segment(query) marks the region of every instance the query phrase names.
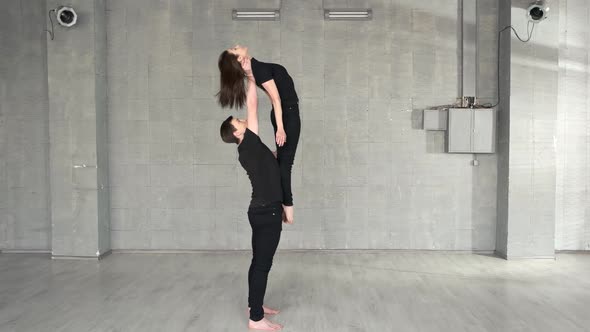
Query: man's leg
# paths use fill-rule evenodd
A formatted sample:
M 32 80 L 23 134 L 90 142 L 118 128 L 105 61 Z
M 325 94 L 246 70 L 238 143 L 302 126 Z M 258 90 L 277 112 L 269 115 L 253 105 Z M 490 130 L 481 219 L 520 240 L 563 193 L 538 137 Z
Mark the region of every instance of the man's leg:
M 252 254 L 253 252 L 251 264 L 248 273 L 248 289 L 251 289 L 252 281 L 252 276 L 254 269 L 256 253 L 256 242 L 253 240 L 256 238 L 254 234 L 254 230 L 253 228 L 251 244 L 252 242 Z M 280 313 L 278 312 L 280 311 L 274 309 L 268 308 L 263 306 L 263 310 L 265 315 L 272 315 Z M 250 294 L 248 296 L 248 308 L 250 309 L 252 304 L 252 300 Z
M 280 235 L 282 228 L 282 223 L 281 219 L 282 213 L 280 206 L 270 209 L 265 209 L 250 213 L 249 216 L 253 231 L 253 248 L 256 248 L 250 269 L 249 303 L 250 307 L 250 319 L 253 321 L 258 321 L 264 318 L 263 303 L 268 279 L 268 275 L 272 265 L 274 255 L 280 239 Z
M 248 307 L 251 308 L 252 304 L 252 297 L 251 299 L 252 291 L 252 280 L 253 268 L 255 263 L 256 255 L 256 230 L 252 224 L 252 222 L 249 223 L 251 223 L 252 231 L 252 237 L 251 241 L 252 249 L 252 259 L 248 274 L 248 285 L 249 289 L 248 302 Z M 249 220 L 252 220 L 252 216 L 250 211 L 249 210 L 248 215 Z

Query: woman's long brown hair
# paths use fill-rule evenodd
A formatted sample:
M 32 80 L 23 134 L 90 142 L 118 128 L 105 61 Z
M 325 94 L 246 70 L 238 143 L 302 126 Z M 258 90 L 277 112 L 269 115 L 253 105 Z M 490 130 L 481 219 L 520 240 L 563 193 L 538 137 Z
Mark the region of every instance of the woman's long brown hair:
M 224 108 L 242 108 L 246 101 L 245 73 L 237 59 L 237 55 L 232 54 L 225 50 L 219 55 L 218 65 L 220 72 L 220 90 L 217 94 L 219 104 Z

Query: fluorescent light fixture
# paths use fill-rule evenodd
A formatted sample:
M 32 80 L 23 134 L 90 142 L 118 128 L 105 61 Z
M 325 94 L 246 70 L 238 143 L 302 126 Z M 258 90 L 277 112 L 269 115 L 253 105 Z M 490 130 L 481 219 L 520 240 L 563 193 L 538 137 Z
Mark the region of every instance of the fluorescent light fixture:
M 372 20 L 372 9 L 324 9 L 324 18 L 327 20 Z
M 272 21 L 279 20 L 280 16 L 280 10 L 276 9 L 277 10 L 253 9 L 234 9 L 232 12 L 232 16 L 233 20 L 254 20 L 252 21 L 270 20 Z

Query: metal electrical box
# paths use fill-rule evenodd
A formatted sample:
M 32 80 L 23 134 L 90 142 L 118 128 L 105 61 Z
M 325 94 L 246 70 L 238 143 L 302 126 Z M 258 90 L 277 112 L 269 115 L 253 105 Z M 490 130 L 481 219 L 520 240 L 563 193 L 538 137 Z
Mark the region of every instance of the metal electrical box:
M 473 109 L 457 108 L 455 109 L 449 109 L 448 116 L 448 153 L 495 153 L 496 118 L 495 109 Z

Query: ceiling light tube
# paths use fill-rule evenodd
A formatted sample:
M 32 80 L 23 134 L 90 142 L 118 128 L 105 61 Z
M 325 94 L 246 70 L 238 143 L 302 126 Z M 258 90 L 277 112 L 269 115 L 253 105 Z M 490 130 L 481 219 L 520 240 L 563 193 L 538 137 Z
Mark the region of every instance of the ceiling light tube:
M 324 18 L 327 20 L 372 20 L 372 9 L 324 9 Z
M 280 19 L 280 11 L 278 10 L 250 9 L 233 9 L 232 12 L 232 20 L 252 20 L 256 21 L 265 20 L 270 20 L 275 21 Z

